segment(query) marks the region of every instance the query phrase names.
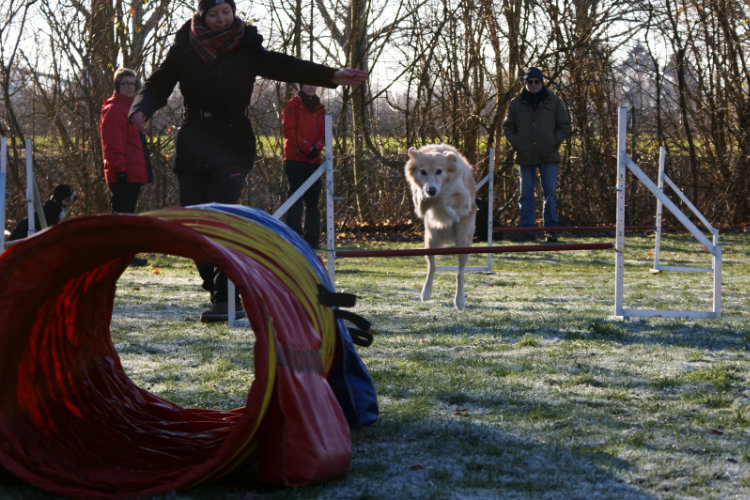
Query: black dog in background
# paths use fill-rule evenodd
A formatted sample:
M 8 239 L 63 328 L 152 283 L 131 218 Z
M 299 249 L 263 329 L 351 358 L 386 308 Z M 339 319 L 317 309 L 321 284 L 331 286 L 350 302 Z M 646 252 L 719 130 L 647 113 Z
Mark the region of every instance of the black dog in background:
M 61 184 L 56 187 L 50 199 L 45 202 L 43 206 L 43 210 L 47 226 L 51 226 L 63 220 L 66 216 L 66 208 L 78 198 L 71 186 L 65 184 Z M 28 218 L 23 218 L 11 232 L 7 240 L 10 241 L 20 239 L 27 237 L 28 229 Z M 35 227 L 38 232 L 41 225 L 38 215 L 35 212 Z

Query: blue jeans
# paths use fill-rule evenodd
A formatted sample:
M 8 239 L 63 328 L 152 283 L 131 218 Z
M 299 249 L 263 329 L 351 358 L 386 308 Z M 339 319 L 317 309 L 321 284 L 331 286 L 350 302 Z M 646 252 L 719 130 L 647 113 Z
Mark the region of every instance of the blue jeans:
M 556 213 L 556 184 L 558 172 L 558 164 L 554 163 L 539 164 L 541 165 L 520 166 L 520 196 L 519 200 L 520 212 L 520 227 L 530 227 L 535 225 L 535 217 L 534 196 L 537 168 L 539 169 L 543 198 L 543 227 L 554 227 L 558 226 L 558 221 Z

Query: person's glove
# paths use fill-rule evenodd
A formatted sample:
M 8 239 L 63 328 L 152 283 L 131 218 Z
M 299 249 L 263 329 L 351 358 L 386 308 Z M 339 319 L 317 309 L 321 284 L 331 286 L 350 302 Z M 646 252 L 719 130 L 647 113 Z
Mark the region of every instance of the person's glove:
M 118 172 L 116 175 L 116 182 L 119 183 L 126 183 L 128 180 L 127 176 L 127 172 L 123 171 L 124 172 Z
M 319 154 L 319 150 L 317 146 L 313 146 L 311 150 L 306 156 L 310 159 L 316 159 Z

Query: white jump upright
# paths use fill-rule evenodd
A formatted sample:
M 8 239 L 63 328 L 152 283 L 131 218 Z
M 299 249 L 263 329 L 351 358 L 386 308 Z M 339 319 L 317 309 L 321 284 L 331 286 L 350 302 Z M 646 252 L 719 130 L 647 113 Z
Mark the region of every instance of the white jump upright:
M 6 193 L 7 169 L 7 138 L 3 136 L 4 137 L 0 137 L 0 254 L 5 248 L 5 233 Z
M 495 147 L 489 147 L 489 164 L 488 173 L 476 186 L 477 191 L 486 184 L 488 184 L 488 206 L 487 229 L 487 246 L 491 247 L 493 243 L 493 232 L 494 226 L 493 221 L 494 199 L 494 165 Z M 492 273 L 492 253 L 488 253 L 486 257 L 486 266 L 466 266 L 465 271 L 478 271 Z M 458 270 L 457 266 L 436 266 L 436 270 Z
M 327 269 L 331 283 L 335 287 L 335 229 L 334 192 L 333 162 L 332 151 L 333 153 L 332 133 L 332 114 L 326 114 L 325 119 L 325 151 L 326 179 L 325 183 L 326 187 L 326 239 Z
M 26 182 L 27 180 L 26 194 L 28 225 L 27 237 L 33 235 L 39 230 L 44 229 L 48 227 L 42 204 L 41 199 L 33 171 L 32 144 L 31 139 L 25 139 L 25 150 Z M 39 222 L 40 228 L 35 227 L 37 219 Z
M 489 151 L 488 174 L 483 180 L 478 183 L 477 189 L 481 188 L 486 182 L 488 185 L 488 196 L 487 225 L 487 246 L 493 246 L 493 242 L 494 220 L 493 216 L 494 212 L 494 170 L 495 148 L 490 146 Z M 492 271 L 492 254 L 490 252 L 487 256 L 487 263 L 485 271 L 491 273 Z
M 660 149 L 660 156 L 658 180 L 658 189 L 663 192 L 665 182 L 695 216 L 712 235 L 713 239 L 712 244 L 718 245 L 718 232 L 678 187 L 665 173 L 665 149 L 662 145 Z M 668 266 L 662 266 L 660 263 L 660 250 L 662 223 L 662 203 L 661 199 L 657 199 L 657 212 L 654 257 L 654 265 L 652 272 L 656 273 L 664 271 L 701 272 L 709 273 L 714 270 L 711 268 L 703 268 Z
M 25 139 L 25 166 L 27 183 L 25 192 L 26 196 L 28 225 L 27 237 L 32 235 L 39 229 L 46 229 L 48 226 L 44 213 L 43 206 L 33 171 L 32 147 L 31 139 Z M 0 188 L 2 191 L 0 194 L 0 223 L 4 231 L 6 221 L 5 214 L 7 179 L 7 137 L 1 137 L 0 156 Z M 4 250 L 6 244 L 4 233 L 0 239 L 0 251 Z M 37 219 L 39 222 L 39 228 L 35 227 Z M 16 242 L 7 242 L 8 245 Z
M 323 174 L 329 166 L 332 156 L 329 150 L 329 139 L 332 132 L 332 121 L 331 114 L 327 113 L 325 116 L 325 125 L 326 143 L 325 160 L 313 174 L 309 176 L 301 186 L 275 211 L 272 217 L 278 220 L 286 213 Z
M 34 213 L 34 183 L 35 183 L 33 171 L 33 165 L 31 153 L 31 139 L 25 139 L 26 177 L 27 182 L 26 189 L 27 214 L 28 220 L 28 230 L 27 235 L 30 236 L 36 232 Z
M 640 317 L 658 317 L 712 318 L 721 316 L 721 293 L 722 251 L 718 238 L 718 231 L 705 219 L 672 181 L 664 173 L 664 148 L 660 150 L 659 183 L 658 187 L 626 154 L 626 140 L 627 110 L 625 106 L 620 106 L 618 112 L 617 194 L 617 212 L 615 254 L 615 300 L 614 315 L 619 318 Z M 658 272 L 666 270 L 692 272 L 713 272 L 713 298 L 711 311 L 677 310 L 650 310 L 625 308 L 623 304 L 624 277 L 625 225 L 625 191 L 627 169 L 631 171 L 657 198 L 657 226 L 654 271 Z M 661 234 L 662 207 L 666 207 L 703 246 L 712 256 L 712 269 L 659 266 L 659 250 Z M 698 228 L 663 192 L 663 181 L 667 183 L 713 235 L 713 241 L 709 240 Z
M 326 174 L 327 238 L 328 242 L 328 248 L 333 248 L 333 224 L 334 220 L 333 209 L 332 138 L 332 117 L 331 113 L 326 113 L 324 118 L 325 128 L 325 150 L 324 161 L 286 201 L 273 213 L 272 217 L 278 220 L 285 214 L 324 173 Z M 228 306 L 228 326 L 240 325 L 249 327 L 249 320 L 236 320 L 236 314 L 235 302 L 231 299 L 235 294 L 235 287 L 231 280 L 227 280 Z M 333 253 L 328 252 L 328 273 L 333 283 Z

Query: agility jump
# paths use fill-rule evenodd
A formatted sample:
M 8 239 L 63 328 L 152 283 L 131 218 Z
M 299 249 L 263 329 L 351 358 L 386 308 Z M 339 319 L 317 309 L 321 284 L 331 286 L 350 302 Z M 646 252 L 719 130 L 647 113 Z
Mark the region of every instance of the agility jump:
M 618 318 L 643 317 L 659 317 L 715 318 L 721 315 L 722 248 L 719 242 L 719 233 L 697 210 L 677 187 L 664 173 L 664 148 L 660 152 L 659 185 L 655 184 L 626 154 L 627 116 L 627 108 L 621 105 L 618 109 L 617 170 L 617 212 L 615 254 L 615 289 L 614 316 Z M 626 308 L 624 304 L 624 289 L 625 215 L 626 175 L 628 170 L 650 190 L 658 200 L 656 217 L 657 229 L 655 247 L 654 271 L 671 270 L 694 272 L 712 272 L 713 276 L 712 284 L 713 292 L 711 311 L 677 310 L 651 310 Z M 667 208 L 677 219 L 703 246 L 712 256 L 712 269 L 691 268 L 659 267 L 659 249 L 661 234 L 662 207 Z M 663 184 L 665 180 L 712 234 L 711 242 L 700 230 L 663 191 Z
M 335 282 L 335 258 L 380 257 L 415 255 L 451 255 L 469 253 L 493 253 L 548 251 L 615 249 L 615 285 L 614 316 L 620 318 L 661 316 L 666 317 L 712 318 L 721 316 L 722 247 L 719 243 L 719 233 L 694 206 L 664 172 L 664 148 L 660 150 L 659 182 L 658 187 L 626 154 L 626 140 L 627 109 L 622 105 L 618 110 L 618 147 L 617 170 L 617 216 L 615 226 L 590 226 L 539 228 L 498 228 L 504 232 L 568 232 L 615 231 L 615 244 L 567 245 L 514 245 L 458 248 L 383 250 L 336 250 L 333 232 L 333 218 L 332 175 L 329 171 L 328 193 L 328 271 L 330 279 Z M 656 229 L 653 272 L 668 270 L 691 272 L 711 272 L 713 276 L 713 290 L 711 311 L 659 310 L 628 309 L 624 305 L 624 267 L 625 233 L 629 231 L 642 231 Z M 704 247 L 712 256 L 712 268 L 683 268 L 660 265 L 660 250 L 662 207 L 666 207 Z M 625 176 L 629 169 L 657 198 L 656 226 L 625 226 Z M 665 182 L 690 209 L 712 235 L 711 242 L 663 192 Z M 488 226 L 488 237 L 492 238 L 491 222 Z M 491 205 L 494 194 L 491 190 L 488 197 Z M 487 220 L 493 219 L 491 209 Z M 488 270 L 492 268 L 488 256 Z

